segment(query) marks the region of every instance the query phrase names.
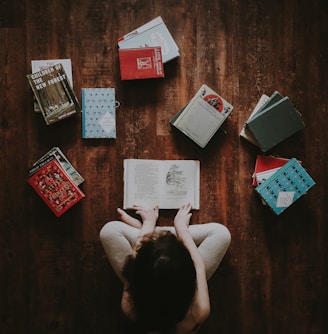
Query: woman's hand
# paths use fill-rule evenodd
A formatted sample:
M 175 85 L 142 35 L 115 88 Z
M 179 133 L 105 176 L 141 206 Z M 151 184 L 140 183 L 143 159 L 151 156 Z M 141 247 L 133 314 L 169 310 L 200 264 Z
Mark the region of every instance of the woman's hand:
M 177 232 L 179 231 L 188 230 L 189 225 L 192 214 L 190 211 L 191 211 L 191 206 L 189 203 L 181 206 L 176 215 L 174 219 L 174 225 Z
M 150 224 L 154 226 L 155 227 L 157 220 L 159 216 L 159 210 L 158 206 L 152 207 L 148 207 L 140 205 L 134 205 L 133 208 L 134 209 L 136 210 L 136 214 L 138 214 L 141 218 L 143 222 L 143 224 Z
M 136 210 L 136 214 L 140 216 L 142 220 L 142 224 L 136 245 L 136 249 L 137 248 L 143 238 L 147 236 L 152 236 L 154 232 L 157 220 L 159 216 L 159 210 L 158 206 L 152 207 L 148 207 L 140 205 L 135 205 L 132 207 Z
M 129 225 L 136 228 L 141 229 L 142 225 L 141 221 L 131 216 L 123 210 L 119 208 L 118 207 L 117 211 L 120 217 L 120 220 L 128 225 Z

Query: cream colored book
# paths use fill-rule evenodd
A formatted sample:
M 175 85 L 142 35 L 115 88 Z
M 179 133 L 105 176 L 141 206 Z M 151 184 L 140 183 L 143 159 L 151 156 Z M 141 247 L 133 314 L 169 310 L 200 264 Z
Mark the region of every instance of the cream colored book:
M 196 143 L 199 147 L 204 148 L 209 142 L 233 110 L 233 106 L 217 93 L 205 84 L 204 83 L 198 91 L 185 107 L 181 110 L 170 120 L 170 124 L 179 130 Z
M 199 210 L 200 174 L 200 162 L 197 160 L 162 160 L 140 159 L 125 159 L 123 163 L 124 165 L 124 198 L 123 209 L 131 209 L 135 205 L 139 205 L 153 206 L 158 205 L 160 209 L 177 209 L 183 204 L 190 203 L 195 210 Z

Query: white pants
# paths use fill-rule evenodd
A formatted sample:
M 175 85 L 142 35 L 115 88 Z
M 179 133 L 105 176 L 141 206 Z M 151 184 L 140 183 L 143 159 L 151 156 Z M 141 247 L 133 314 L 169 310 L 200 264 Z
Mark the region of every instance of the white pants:
M 223 225 L 216 223 L 208 223 L 204 224 L 189 225 L 189 229 L 190 233 L 194 241 L 205 264 L 207 281 L 211 277 L 218 267 L 230 244 L 231 238 L 229 230 Z M 121 221 L 111 221 L 104 225 L 100 232 L 100 239 L 106 254 L 115 272 L 123 282 L 122 271 L 127 256 L 132 254 L 135 244 L 139 234 L 139 229 L 132 227 Z M 167 226 L 163 227 L 155 226 L 155 232 L 166 231 L 176 234 L 174 226 Z

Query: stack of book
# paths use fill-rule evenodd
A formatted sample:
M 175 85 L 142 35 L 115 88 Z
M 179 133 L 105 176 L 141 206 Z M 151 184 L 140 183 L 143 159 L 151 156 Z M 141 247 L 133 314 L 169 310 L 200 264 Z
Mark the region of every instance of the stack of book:
M 31 63 L 32 73 L 34 73 L 42 71 L 50 67 L 54 66 L 58 64 L 62 64 L 63 67 L 67 76 L 67 78 L 73 89 L 73 81 L 72 66 L 71 59 L 48 59 L 46 60 L 32 60 Z M 34 95 L 34 111 L 37 112 L 41 112 L 39 105 Z
M 120 70 L 122 80 L 128 80 L 154 78 L 164 78 L 164 64 L 173 59 L 179 56 L 179 49 L 162 18 L 159 16 L 143 25 L 131 32 L 118 39 Z
M 233 110 L 233 106 L 212 89 L 205 84 L 203 84 L 191 100 L 170 120 L 170 124 L 189 138 L 201 148 L 205 148 L 206 146 Z
M 63 65 L 61 63 L 47 67 L 42 70 L 27 75 L 28 81 L 32 89 L 37 102 L 46 123 L 48 125 L 52 124 L 71 116 L 80 111 L 80 106 L 77 98 L 74 92 Z
M 300 161 L 294 158 L 288 159 L 270 156 L 257 156 L 253 178 L 253 185 L 255 186 L 255 190 L 260 196 L 264 204 L 269 206 L 275 214 L 279 215 L 283 212 L 292 204 L 314 186 L 315 182 L 303 167 Z
M 54 147 L 33 164 L 29 171 L 28 183 L 33 187 L 36 192 L 43 200 L 57 217 L 59 217 L 86 196 L 78 186 L 85 180 L 72 165 L 62 151 L 58 147 Z
M 279 92 L 275 91 L 270 97 L 264 94 L 261 97 L 249 118 L 245 123 L 241 132 L 240 131 L 240 136 L 255 145 L 259 147 L 262 152 L 266 152 L 278 144 L 304 128 L 305 126 L 300 113 L 293 105 L 288 97 L 282 96 Z

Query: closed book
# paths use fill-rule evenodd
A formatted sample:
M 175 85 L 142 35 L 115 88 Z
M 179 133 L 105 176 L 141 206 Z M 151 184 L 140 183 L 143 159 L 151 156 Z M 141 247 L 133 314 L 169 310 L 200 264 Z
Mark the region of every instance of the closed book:
M 261 151 L 265 152 L 304 128 L 304 123 L 299 112 L 295 108 L 287 96 L 283 98 L 262 110 L 246 122 L 246 127 L 252 134 L 256 140 Z
M 48 161 L 53 158 L 57 159 L 57 160 L 74 183 L 78 186 L 85 181 L 85 180 L 81 174 L 76 170 L 68 159 L 63 152 L 59 147 L 53 147 L 40 158 L 33 164 L 32 168 L 30 168 L 29 173 L 30 175 L 37 171 L 38 169 Z
M 73 115 L 80 111 L 80 106 L 62 64 L 56 64 L 38 72 L 27 75 L 27 78 L 40 108 L 45 121 L 47 125 L 55 123 Z
M 291 205 L 311 188 L 315 185 L 315 181 L 311 177 L 298 161 L 294 158 L 292 158 L 270 177 L 255 188 L 256 192 L 260 195 L 263 201 L 272 209 L 274 213 L 278 215 L 285 211 Z
M 175 115 L 171 118 L 170 123 L 171 125 L 179 130 L 194 142 L 201 148 L 205 148 L 208 143 L 217 132 L 221 126 L 233 110 L 233 106 L 217 93 L 205 84 L 204 83 L 191 100 Z
M 82 88 L 82 138 L 116 138 L 116 108 L 117 104 L 115 98 L 115 88 Z
M 269 177 L 281 167 L 289 161 L 289 159 L 287 158 L 278 157 L 274 156 L 258 155 L 256 159 L 255 167 L 253 175 L 253 186 L 257 186 L 261 183 L 267 178 Z
M 59 217 L 86 196 L 84 194 L 75 184 L 55 158 L 53 158 L 36 172 L 28 178 L 28 182 L 48 206 L 57 217 Z
M 164 69 L 162 61 L 161 51 L 161 47 L 148 47 L 146 48 L 124 49 L 119 49 L 120 74 L 122 80 L 148 79 L 149 78 L 164 78 Z
M 247 128 L 245 123 L 240 133 L 240 137 L 245 139 L 251 143 L 257 146 L 258 146 L 258 144 L 256 140 L 252 134 Z M 262 95 L 257 103 L 250 116 L 248 120 L 250 120 L 266 103 L 269 99 L 269 96 L 265 95 L 267 94 L 262 94 Z
M 68 79 L 73 89 L 73 83 L 72 66 L 71 59 L 47 59 L 45 60 L 32 60 L 31 63 L 32 73 L 35 73 L 46 69 L 52 66 L 54 66 L 58 64 L 62 64 Z M 34 105 L 34 111 L 36 112 L 40 112 L 41 110 L 35 98 Z
M 163 20 L 160 16 L 159 16 L 132 31 L 126 34 L 118 39 L 118 47 L 121 49 L 127 49 L 143 47 L 149 47 L 160 46 L 161 50 L 163 63 L 165 63 L 179 56 L 179 49 L 177 45 Z

